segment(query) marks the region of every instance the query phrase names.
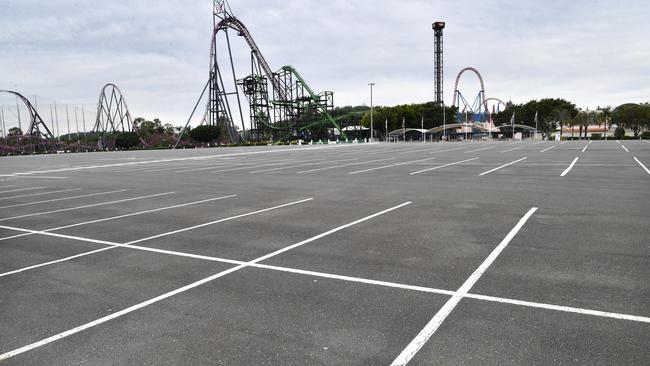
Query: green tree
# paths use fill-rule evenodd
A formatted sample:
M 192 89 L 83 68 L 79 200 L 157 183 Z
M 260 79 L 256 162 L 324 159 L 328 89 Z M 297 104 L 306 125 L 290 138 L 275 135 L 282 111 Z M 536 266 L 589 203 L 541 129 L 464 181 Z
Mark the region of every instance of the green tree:
M 603 124 L 604 124 L 605 130 L 608 131 L 609 129 L 609 121 L 611 120 L 612 112 L 612 107 L 610 106 L 607 106 L 599 109 L 601 112 L 599 116 L 598 115 L 597 123 L 599 127 Z M 605 132 L 605 139 L 607 136 L 607 132 Z
M 616 128 L 614 134 L 615 139 L 622 139 L 625 135 L 625 130 L 624 128 L 619 126 L 619 127 Z
M 646 103 L 640 104 L 629 103 L 618 106 L 612 113 L 612 122 L 616 123 L 620 127 L 628 128 L 633 131 L 635 138 L 638 138 L 639 134 L 644 128 L 648 128 L 650 125 L 650 104 Z
M 8 132 L 7 135 L 10 136 L 22 136 L 23 134 L 22 130 L 20 128 L 16 127 L 12 127 L 6 132 Z
M 117 134 L 115 141 L 115 146 L 122 149 L 128 149 L 139 145 L 139 135 L 134 132 L 122 132 Z
M 538 129 L 545 137 L 549 137 L 558 126 L 561 128 L 577 115 L 578 111 L 574 104 L 564 99 L 556 98 L 547 98 L 538 100 L 532 100 L 524 104 L 515 105 L 510 102 L 507 103 L 506 109 L 492 116 L 496 126 L 509 124 L 513 112 L 515 112 L 516 119 L 516 123 L 526 125 L 531 127 L 535 127 L 535 115 L 537 112 L 538 118 Z M 561 129 L 560 134 L 563 134 Z
M 196 141 L 206 143 L 212 143 L 216 141 L 221 135 L 221 131 L 218 126 L 208 125 L 202 125 L 195 128 L 190 131 L 190 138 Z

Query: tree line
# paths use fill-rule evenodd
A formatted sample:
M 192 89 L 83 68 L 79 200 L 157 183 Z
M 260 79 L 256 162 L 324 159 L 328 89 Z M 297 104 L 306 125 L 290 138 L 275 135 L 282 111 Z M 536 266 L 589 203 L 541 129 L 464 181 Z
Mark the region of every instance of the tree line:
M 609 129 L 613 124 L 622 129 L 631 130 L 636 138 L 644 131 L 650 130 L 650 103 L 627 103 L 613 108 L 609 106 L 592 110 L 581 110 L 573 103 L 561 98 L 546 98 L 521 104 L 507 103 L 506 108 L 502 111 L 491 116 L 496 126 L 509 125 L 513 116 L 515 123 L 537 128 L 540 133 L 549 137 L 559 128 L 562 135 L 562 128 L 573 127 L 578 129 L 579 136 L 587 137 L 587 127 L 591 125 L 603 126 Z M 385 121 L 388 120 L 388 132 L 402 128 L 403 120 L 405 128 L 420 128 L 429 129 L 447 124 L 456 123 L 457 108 L 445 106 L 443 113 L 443 107 L 432 102 L 417 104 L 407 104 L 392 106 L 376 106 L 373 112 L 374 129 L 382 133 L 386 133 Z M 359 120 L 360 124 L 365 127 L 370 127 L 370 109 L 366 107 L 365 111 Z

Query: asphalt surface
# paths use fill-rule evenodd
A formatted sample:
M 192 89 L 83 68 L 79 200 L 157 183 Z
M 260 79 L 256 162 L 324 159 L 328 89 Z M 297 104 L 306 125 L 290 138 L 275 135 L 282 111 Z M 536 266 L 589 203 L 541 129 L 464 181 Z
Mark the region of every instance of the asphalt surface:
M 643 141 L 561 142 L 414 143 L 295 146 L 97 153 L 0 158 L 0 365 L 174 365 L 390 365 L 407 349 L 409 365 L 650 364 L 650 171 L 650 143 Z M 426 327 L 433 318 L 439 320 L 435 327 Z

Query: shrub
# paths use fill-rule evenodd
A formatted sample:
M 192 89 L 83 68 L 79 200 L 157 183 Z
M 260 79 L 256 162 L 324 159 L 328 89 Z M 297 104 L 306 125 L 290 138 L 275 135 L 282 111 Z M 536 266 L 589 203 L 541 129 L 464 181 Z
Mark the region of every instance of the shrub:
M 602 140 L 602 134 L 598 133 L 592 133 L 591 135 L 591 139 L 594 140 Z
M 621 139 L 625 136 L 625 132 L 624 128 L 620 127 L 617 127 L 614 133 L 614 137 L 617 139 Z
M 650 131 L 646 131 L 641 134 L 641 139 L 646 140 L 650 140 Z
M 116 135 L 115 146 L 122 149 L 128 149 L 139 145 L 139 135 L 135 132 L 123 132 Z

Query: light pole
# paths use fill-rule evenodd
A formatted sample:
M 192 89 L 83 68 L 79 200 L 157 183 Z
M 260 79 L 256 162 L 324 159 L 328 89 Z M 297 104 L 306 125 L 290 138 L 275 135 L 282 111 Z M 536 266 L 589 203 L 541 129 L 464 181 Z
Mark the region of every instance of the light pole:
M 369 83 L 370 89 L 370 103 L 371 107 L 370 124 L 370 142 L 372 143 L 374 138 L 373 123 L 373 114 L 374 110 L 373 103 L 373 87 L 376 83 Z

